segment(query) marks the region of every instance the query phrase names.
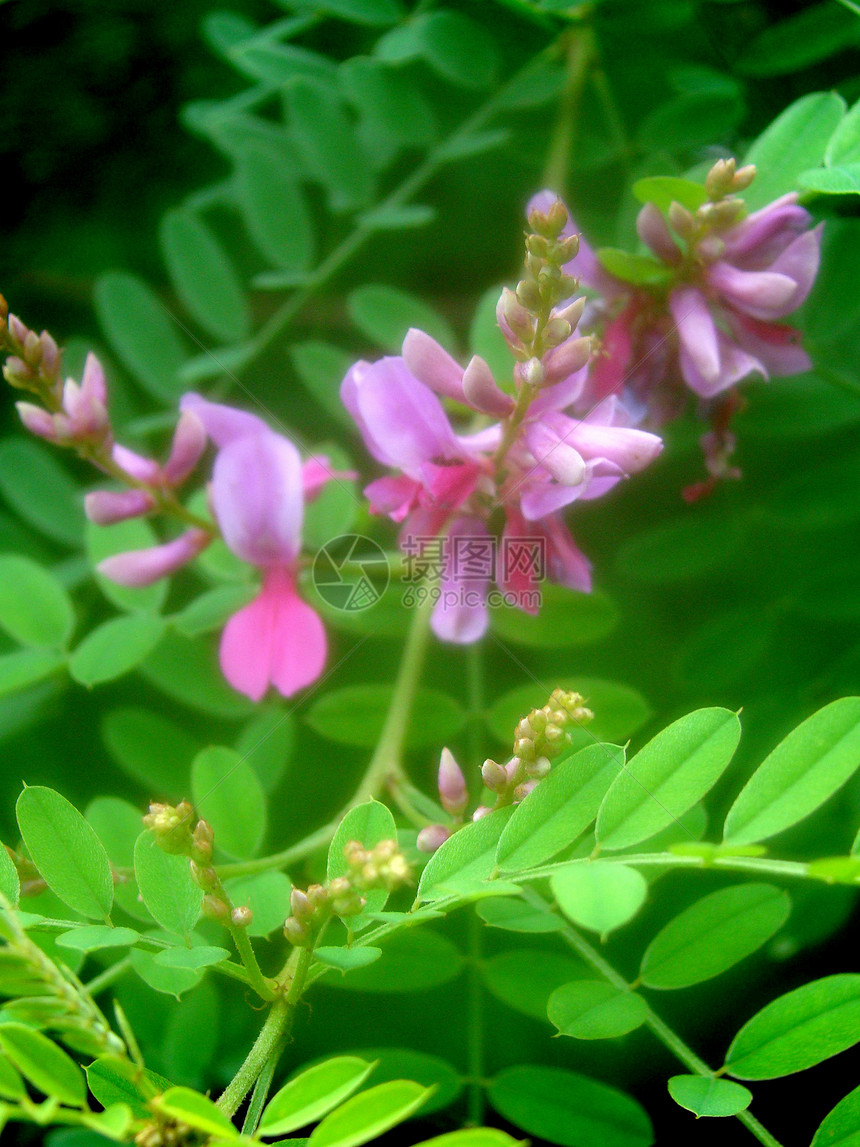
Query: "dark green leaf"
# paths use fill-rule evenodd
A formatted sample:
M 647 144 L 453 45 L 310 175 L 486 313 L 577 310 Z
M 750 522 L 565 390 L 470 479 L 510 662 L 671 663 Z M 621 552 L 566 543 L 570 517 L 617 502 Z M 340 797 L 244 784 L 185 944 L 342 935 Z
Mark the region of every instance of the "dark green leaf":
M 208 633 L 216 629 L 221 629 L 229 617 L 251 601 L 256 594 L 255 587 L 248 585 L 222 585 L 206 591 L 192 601 L 171 619 L 176 630 L 184 636 L 193 637 Z
M 203 892 L 191 879 L 188 859 L 180 855 L 166 853 L 157 843 L 154 835 L 147 830 L 140 834 L 135 846 L 134 855 L 135 875 L 141 897 L 157 923 L 167 930 L 184 937 L 189 934 L 199 915 Z
M 464 959 L 451 941 L 427 928 L 423 927 L 400 931 L 384 941 L 382 958 L 371 965 L 351 971 L 347 977 L 329 976 L 323 981 L 327 987 L 384 994 L 418 992 L 425 991 L 446 983 L 460 974 Z
M 199 753 L 193 760 L 191 774 L 193 801 L 200 815 L 210 823 L 214 829 L 216 846 L 232 857 L 245 859 L 255 854 L 265 836 L 267 815 L 265 796 L 254 769 L 235 750 L 220 746 L 210 746 Z
M 448 81 L 462 87 L 479 89 L 489 87 L 495 80 L 500 64 L 499 53 L 494 40 L 485 27 L 459 12 L 448 10 L 436 10 L 415 20 L 415 33 L 419 41 L 421 54 L 434 70 Z
M 86 1102 L 86 1089 L 83 1074 L 78 1066 L 66 1053 L 43 1034 L 26 1025 L 15 1023 L 2 1023 L 0 1027 L 0 1047 L 15 1067 L 42 1093 L 72 1107 L 83 1107 Z
M 487 925 L 508 931 L 528 933 L 548 933 L 560 930 L 564 925 L 558 916 L 551 912 L 542 912 L 517 898 L 497 897 L 484 900 L 476 905 L 477 914 Z
M 314 958 L 321 963 L 338 970 L 344 973 L 366 967 L 373 963 L 382 956 L 382 949 L 374 947 L 355 947 L 351 948 L 330 946 L 316 947 L 314 953 Z
M 727 843 L 744 844 L 767 839 L 808 816 L 844 784 L 860 765 L 860 697 L 839 699 L 820 710 L 791 732 L 764 761 L 744 787 L 727 815 L 724 836 Z
M 315 7 L 341 19 L 358 24 L 378 27 L 393 24 L 402 18 L 403 10 L 397 0 L 317 0 Z
M 628 577 L 648 585 L 667 585 L 708 574 L 728 563 L 741 547 L 749 531 L 750 522 L 737 514 L 716 516 L 704 510 L 657 526 L 619 546 L 616 565 Z
M 69 595 L 57 579 L 37 563 L 23 556 L 7 554 L 0 556 L 0 626 L 16 641 L 24 645 L 41 648 L 63 646 L 68 639 L 75 624 L 74 610 Z
M 236 155 L 238 200 L 248 232 L 263 256 L 275 266 L 295 272 L 305 272 L 313 265 L 315 244 L 313 226 L 302 189 L 297 181 L 294 168 L 281 149 L 257 140 L 240 148 Z
M 339 80 L 348 99 L 377 134 L 387 141 L 393 149 L 425 145 L 432 141 L 435 131 L 433 115 L 427 102 L 412 80 L 400 70 L 368 57 L 357 56 L 343 62 L 338 69 Z M 407 206 L 398 210 L 414 210 Z
M 97 316 L 106 336 L 122 362 L 141 384 L 156 398 L 174 401 L 182 390 L 178 373 L 186 357 L 184 345 L 180 337 L 178 324 L 152 290 L 139 278 L 123 271 L 111 271 L 103 274 L 96 280 L 94 298 Z
M 448 323 L 432 309 L 415 296 L 396 288 L 380 284 L 366 284 L 351 292 L 347 298 L 347 307 L 351 320 L 362 333 L 384 350 L 393 353 L 399 353 L 405 335 L 411 327 L 419 328 L 450 350 L 454 343 L 453 333 Z
M 63 467 L 46 447 L 37 442 L 15 437 L 0 442 L 0 492 L 5 500 L 28 524 L 46 536 L 64 545 L 76 547 L 80 545 L 85 523 L 82 493 Z
M 647 882 L 639 871 L 620 864 L 598 861 L 577 862 L 557 871 L 551 878 L 551 888 L 561 910 L 573 923 L 598 932 L 603 936 L 629 921 L 641 908 L 647 893 Z
M 824 0 L 767 27 L 752 39 L 735 63 L 739 71 L 755 76 L 778 76 L 801 70 L 859 43 L 857 15 L 847 9 Z
M 334 72 L 333 64 L 323 55 L 292 44 L 280 44 L 256 41 L 240 47 L 231 55 L 234 65 L 250 76 L 276 88 L 303 77 L 328 81 Z
M 236 738 L 236 749 L 255 771 L 264 791 L 268 794 L 274 791 L 284 774 L 292 756 L 296 733 L 295 719 L 289 711 L 275 707 L 268 710 L 264 709 L 251 719 Z
M 671 1096 L 679 1106 L 691 1111 L 698 1117 L 722 1117 L 735 1115 L 747 1108 L 752 1100 L 752 1093 L 743 1086 L 728 1080 L 718 1079 L 696 1075 L 680 1075 L 671 1077 L 668 1081 L 668 1089 Z
M 109 752 L 123 771 L 146 788 L 151 796 L 168 795 L 182 796 L 187 783 L 191 760 L 198 747 L 181 726 L 145 709 L 125 708 L 105 713 L 102 725 L 102 735 Z
M 524 1065 L 503 1070 L 490 1082 L 489 1101 L 501 1115 L 531 1136 L 565 1147 L 649 1147 L 654 1139 L 649 1117 L 637 1102 L 619 1090 L 574 1072 L 552 1067 Z
M 510 950 L 490 956 L 482 962 L 481 970 L 487 988 L 494 996 L 513 1009 L 546 1024 L 548 998 L 557 988 L 571 980 L 587 974 L 585 965 L 575 958 L 548 950 L 528 948 Z M 487 904 L 497 903 L 491 899 Z
M 619 989 L 608 983 L 586 980 L 578 980 L 558 987 L 549 998 L 547 1009 L 548 1018 L 557 1028 L 560 1034 L 579 1039 L 607 1039 L 618 1038 L 641 1026 L 648 1019 L 649 1010 L 645 1000 L 634 992 Z
M 647 987 L 662 989 L 682 988 L 718 975 L 762 946 L 783 926 L 791 910 L 791 902 L 786 892 L 767 884 L 749 883 L 721 889 L 700 899 L 664 926 L 650 944 L 642 959 L 640 978 Z
M 618 616 L 616 608 L 610 599 L 599 592 L 581 593 L 550 583 L 544 583 L 541 589 L 542 601 L 540 611 L 535 617 L 515 608 L 502 607 L 492 611 L 491 626 L 494 633 L 502 639 L 527 646 L 553 648 L 584 645 L 605 637 L 617 626 Z
M 251 316 L 248 302 L 237 274 L 228 256 L 208 226 L 190 211 L 175 209 L 167 212 L 161 221 L 160 238 L 162 253 L 180 301 L 195 321 L 211 336 L 222 341 L 241 341 L 251 333 Z
M 290 358 L 300 380 L 328 414 L 341 423 L 352 425 L 352 419 L 340 400 L 339 389 L 345 375 L 354 361 L 354 356 L 328 343 L 317 341 L 307 341 L 292 345 L 289 349 Z
M 273 1096 L 264 1110 L 258 1134 L 267 1138 L 285 1134 L 315 1122 L 351 1095 L 365 1080 L 373 1069 L 374 1063 L 352 1056 L 339 1056 L 310 1067 L 293 1078 Z
M 681 816 L 704 796 L 716 782 L 730 762 L 740 737 L 740 724 L 737 715 L 717 707 L 697 711 L 681 718 L 660 732 L 637 753 L 613 782 L 597 815 L 596 834 L 601 848 L 614 850 L 627 847 L 647 839 Z
M 494 150 L 508 143 L 510 139 L 509 130 L 502 128 L 480 131 L 475 131 L 456 133 L 437 148 L 437 158 L 446 162 L 451 162 L 484 154 Z
M 110 914 L 113 898 L 113 879 L 109 859 L 93 828 L 70 802 L 52 789 L 41 786 L 32 786 L 24 789 L 15 805 L 18 824 L 27 849 L 48 887 L 67 905 L 88 918 L 105 919 Z
M 616 746 L 593 744 L 554 765 L 553 769 L 515 809 L 498 842 L 496 862 L 503 872 L 515 872 L 540 865 L 565 848 L 571 846 L 595 818 L 601 803 L 624 761 L 624 750 Z
M 409 205 L 402 207 L 387 208 L 383 206 L 362 215 L 360 222 L 361 227 L 366 230 L 385 232 L 389 231 L 410 230 L 425 226 L 434 221 L 436 217 L 436 209 L 426 205 Z
M 810 1067 L 852 1046 L 860 1040 L 860 974 L 840 974 L 821 978 L 783 995 L 770 1003 L 745 1024 L 733 1041 L 726 1058 L 726 1071 L 735 1077 L 747 1080 L 778 1078 Z
M 637 142 L 644 150 L 679 152 L 706 146 L 715 138 L 723 138 L 733 135 L 745 111 L 743 102 L 736 91 L 712 90 L 706 91 L 685 92 L 661 104 L 645 116 L 636 133 Z
M 215 651 L 200 641 L 187 639 L 168 633 L 140 667 L 140 671 L 149 682 L 164 693 L 189 707 L 214 716 L 229 718 L 245 716 L 252 710 L 252 703 L 244 696 L 231 689 L 220 674 Z
M 390 709 L 392 697 L 391 685 L 348 685 L 340 689 L 331 690 L 312 704 L 306 715 L 307 722 L 317 733 L 331 741 L 368 747 L 375 746 Z M 414 749 L 448 742 L 462 729 L 466 713 L 455 699 L 436 690 L 422 688 L 417 691 L 410 721 L 409 743 Z
M 348 212 L 364 206 L 370 201 L 373 193 L 373 177 L 370 165 L 358 145 L 353 126 L 336 94 L 325 83 L 310 77 L 294 80 L 287 89 L 286 96 L 295 139 L 310 175 L 327 189 L 332 212 L 339 213 Z
M 164 631 L 164 622 L 159 618 L 143 613 L 139 613 L 108 620 L 89 633 L 73 652 L 69 662 L 69 672 L 76 681 L 90 687 L 122 676 L 143 661 L 156 646 Z

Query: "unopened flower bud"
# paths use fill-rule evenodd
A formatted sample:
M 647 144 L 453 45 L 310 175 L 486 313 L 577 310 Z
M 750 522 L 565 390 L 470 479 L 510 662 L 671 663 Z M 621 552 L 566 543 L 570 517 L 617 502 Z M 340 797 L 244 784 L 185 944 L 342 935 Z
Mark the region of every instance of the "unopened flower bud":
M 540 756 L 533 761 L 526 763 L 525 769 L 528 776 L 536 780 L 539 780 L 546 776 L 551 770 L 551 762 L 546 756 Z
M 756 177 L 757 171 L 755 164 L 749 164 L 742 167 L 736 171 L 732 183 L 732 190 L 739 193 L 749 187 Z
M 230 911 L 226 902 L 221 898 L 208 893 L 203 898 L 201 909 L 203 915 L 207 918 L 222 923 L 226 922 L 230 915 Z
M 33 330 L 27 332 L 22 351 L 25 360 L 30 366 L 37 367 L 41 361 L 42 352 L 41 343 L 38 335 Z
M 444 809 L 455 817 L 462 814 L 468 802 L 468 791 L 462 771 L 448 748 L 443 748 L 441 753 L 438 774 L 438 789 L 441 803 Z
M 307 898 L 310 903 L 315 909 L 320 907 L 326 903 L 328 899 L 328 891 L 322 884 L 315 883 L 308 886 L 306 893 Z
M 219 883 L 217 873 L 211 866 L 202 866 L 191 860 L 189 863 L 189 867 L 192 878 L 197 885 L 205 891 L 210 892 L 217 888 Z
M 349 880 L 344 877 L 336 877 L 329 882 L 328 887 L 328 891 L 329 897 L 334 897 L 344 895 L 352 890 L 352 886 Z
M 668 210 L 668 216 L 672 227 L 681 238 L 688 239 L 692 237 L 697 228 L 697 222 L 695 217 L 691 212 L 676 201 L 672 201 Z
M 481 770 L 483 780 L 487 788 L 495 792 L 503 791 L 507 786 L 508 782 L 508 777 L 504 767 L 491 759 L 487 759 L 484 763 Z
M 592 337 L 586 336 L 579 338 L 570 337 L 547 354 L 544 360 L 544 365 L 547 381 L 551 383 L 565 379 L 576 373 L 584 367 L 591 357 L 593 346 Z
M 427 826 L 419 831 L 416 843 L 418 850 L 425 853 L 434 853 L 451 835 L 450 830 L 443 825 L 435 824 Z
M 482 805 L 475 809 L 472 815 L 472 821 L 475 822 L 481 819 L 493 811 L 491 807 Z
M 230 914 L 232 923 L 236 927 L 245 928 L 249 927 L 253 920 L 253 913 L 249 906 L 235 906 Z
M 0 294 L 0 319 L 5 321 L 8 316 L 8 306 L 7 302 L 2 294 Z
M 543 336 L 545 342 L 548 347 L 557 347 L 571 336 L 571 329 L 570 324 L 563 319 L 557 318 L 551 318 L 544 327 Z
M 553 317 L 565 320 L 570 326 L 572 331 L 576 328 L 581 319 L 586 303 L 586 298 L 581 296 L 560 309 L 555 308 L 552 313 Z
M 646 203 L 638 213 L 636 227 L 639 237 L 661 261 L 673 266 L 679 264 L 683 256 L 672 236 L 662 212 L 652 203 Z
M 578 255 L 580 244 L 580 240 L 578 235 L 572 235 L 559 241 L 556 253 L 556 261 L 562 264 L 565 264 L 571 261 Z
M 550 241 L 543 236 L 534 233 L 526 235 L 526 248 L 529 253 L 534 256 L 541 259 L 546 259 L 550 252 L 551 246 Z
M 11 386 L 21 389 L 32 389 L 32 383 L 34 376 L 34 371 L 19 356 L 10 356 L 3 367 L 3 375 Z
M 533 319 L 529 311 L 522 305 L 513 291 L 506 287 L 501 292 L 497 310 L 497 320 L 504 334 L 506 334 L 505 325 L 509 328 L 513 335 L 520 339 L 530 340 L 533 334 Z
M 537 283 L 532 279 L 523 279 L 517 284 L 516 291 L 516 297 L 523 307 L 532 312 L 538 310 L 541 304 L 541 297 L 540 290 Z
M 95 491 L 85 495 L 84 502 L 85 514 L 89 520 L 99 525 L 108 525 L 145 515 L 154 508 L 155 502 L 152 496 L 144 490 L 132 489 L 119 491 Z
M 54 418 L 49 412 L 33 404 L 25 402 L 19 402 L 15 404 L 22 423 L 29 432 L 48 441 L 56 442 L 59 437 Z
M 536 786 L 538 782 L 535 778 L 524 782 L 516 787 L 513 794 L 513 798 L 515 803 L 522 801 Z
M 311 931 L 307 924 L 298 920 L 293 916 L 286 918 L 283 928 L 284 935 L 288 942 L 297 947 L 309 947 L 311 940 Z
M 518 370 L 518 374 L 523 383 L 532 389 L 537 390 L 544 384 L 546 376 L 544 367 L 540 360 L 532 356 L 528 361 L 519 366 Z
M 60 362 L 60 352 L 56 342 L 48 332 L 43 330 L 40 335 L 41 351 L 41 370 L 43 375 L 52 376 L 58 370 Z
M 19 317 L 13 313 L 8 315 L 7 323 L 9 334 L 19 350 L 23 349 L 29 330 Z
M 716 202 L 706 203 L 698 209 L 697 216 L 710 227 L 719 228 L 731 227 L 738 219 L 746 208 L 742 200 L 733 198 Z
M 711 263 L 721 259 L 725 251 L 725 243 L 717 234 L 710 234 L 701 239 L 696 246 L 696 253 L 701 260 L 706 263 Z
M 710 199 L 716 200 L 721 198 L 732 190 L 735 173 L 735 159 L 731 157 L 717 160 L 707 174 L 705 182 L 705 187 Z
M 292 914 L 299 920 L 304 920 L 313 916 L 315 909 L 305 892 L 297 888 L 293 888 L 290 895 L 290 905 Z

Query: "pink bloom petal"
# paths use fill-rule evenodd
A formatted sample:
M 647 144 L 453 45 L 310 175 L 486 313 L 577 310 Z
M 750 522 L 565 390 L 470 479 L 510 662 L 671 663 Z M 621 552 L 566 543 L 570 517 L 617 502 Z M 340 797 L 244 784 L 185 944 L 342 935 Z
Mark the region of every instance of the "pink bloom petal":
M 155 460 L 145 457 L 121 445 L 117 444 L 112 447 L 112 460 L 136 480 L 142 482 L 155 485 L 159 483 L 161 476 L 161 469 Z
M 797 291 L 797 284 L 792 277 L 772 271 L 743 271 L 722 260 L 711 266 L 707 274 L 708 281 L 731 305 L 756 318 L 770 320 L 784 316 L 795 309 L 792 301 Z
M 503 417 L 510 413 L 514 407 L 514 400 L 497 386 L 489 366 L 483 359 L 476 355 L 470 361 L 463 374 L 462 381 L 464 399 L 474 410 Z
M 409 370 L 418 380 L 435 392 L 462 402 L 466 402 L 463 386 L 463 369 L 443 347 L 429 335 L 417 328 L 409 328 L 402 345 L 402 357 Z
M 824 224 L 822 223 L 811 231 L 806 232 L 795 239 L 771 265 L 771 270 L 786 275 L 795 281 L 796 289 L 790 303 L 791 312 L 801 306 L 808 296 L 819 270 L 821 241 Z M 790 312 L 783 312 L 783 315 L 773 316 L 778 318 Z
M 352 481 L 358 477 L 358 473 L 354 471 L 338 471 L 331 466 L 328 456 L 324 455 L 313 455 L 305 461 L 302 467 L 302 484 L 305 502 L 315 499 L 329 481 Z
M 673 291 L 670 296 L 670 307 L 680 338 L 682 358 L 686 357 L 693 365 L 697 374 L 708 385 L 716 384 L 720 377 L 720 359 L 716 328 L 702 293 L 695 287 L 682 287 Z
M 703 398 L 710 398 L 734 385 L 751 373 L 757 373 L 765 377 L 767 373 L 762 363 L 720 332 L 718 338 L 719 369 L 713 377 L 707 378 L 699 373 L 695 362 L 682 345 L 680 356 L 680 365 L 683 376 L 688 386 Z
M 565 486 L 579 486 L 584 482 L 586 475 L 585 460 L 578 450 L 560 434 L 557 429 L 543 421 L 534 421 L 527 424 L 524 431 L 525 441 L 537 464 L 543 467 L 559 482 Z
M 420 483 L 404 475 L 397 475 L 380 478 L 372 482 L 365 488 L 364 492 L 370 503 L 370 513 L 386 515 L 396 522 L 401 522 L 415 506 L 422 487 Z
M 100 362 L 94 354 L 89 353 L 86 358 L 82 376 L 81 389 L 84 402 L 88 405 L 96 403 L 103 408 L 107 405 L 107 388 L 103 369 Z
M 225 447 L 237 438 L 269 429 L 268 425 L 260 418 L 255 415 L 223 404 L 213 403 L 194 393 L 186 393 L 179 403 L 181 412 L 191 411 L 200 419 L 208 436 L 217 447 Z
M 761 363 L 766 377 L 771 376 L 783 377 L 793 375 L 811 369 L 812 363 L 808 355 L 799 344 L 801 333 L 793 327 L 781 324 L 764 322 L 733 312 L 727 312 L 727 319 L 737 344 Z
M 549 575 L 554 582 L 582 592 L 592 592 L 591 563 L 577 547 L 566 526 L 559 517 L 553 516 L 546 519 L 543 524 L 548 544 L 548 553 L 547 558 Z
M 636 228 L 638 236 L 660 260 L 671 265 L 676 265 L 681 261 L 682 255 L 672 236 L 671 232 L 661 211 L 652 203 L 646 203 L 637 215 Z
M 474 539 L 479 557 L 485 561 L 492 552 L 492 538 L 482 520 L 468 516 L 463 516 L 452 521 L 448 534 L 450 559 L 444 565 L 439 597 L 431 616 L 431 626 L 437 637 L 444 641 L 459 644 L 468 644 L 480 639 L 486 631 L 489 621 L 486 599 L 489 588 L 489 570 L 481 576 L 469 576 L 469 568 L 464 556 L 469 540 Z M 453 554 L 458 554 L 464 559 L 461 563 Z
M 793 240 L 807 229 L 811 218 L 808 212 L 797 204 L 797 194 L 793 192 L 781 197 L 744 219 L 721 235 L 725 247 L 724 258 L 747 270 L 762 270 L 768 268 L 777 257 Z
M 189 408 L 182 412 L 175 428 L 170 454 L 163 468 L 163 475 L 168 485 L 175 487 L 180 485 L 193 470 L 206 448 L 206 432 L 202 420 Z
M 121 491 L 96 491 L 86 495 L 84 501 L 85 514 L 89 520 L 100 525 L 108 525 L 146 514 L 153 509 L 155 503 L 151 495 L 144 491 L 133 489 Z
M 656 435 L 637 429 L 618 426 L 599 425 L 589 421 L 571 422 L 570 428 L 564 432 L 563 439 L 587 460 L 606 459 L 627 474 L 638 472 L 651 463 L 659 454 L 663 447 L 662 440 Z
M 24 427 L 31 433 L 50 441 L 57 442 L 59 435 L 53 416 L 43 408 L 27 402 L 17 402 L 15 405 Z
M 168 543 L 135 551 L 130 551 L 112 556 L 99 563 L 96 567 L 97 572 L 108 579 L 122 585 L 133 587 L 147 586 L 174 572 L 193 559 L 211 540 L 211 534 L 202 530 L 190 530 Z
M 220 646 L 220 662 L 225 678 L 238 691 L 258 702 L 271 684 L 287 697 L 315 681 L 323 671 L 326 655 L 326 637 L 323 625 L 316 612 L 298 596 L 292 572 L 282 567 L 272 567 L 266 573 L 261 593 L 250 603 L 231 617 L 224 628 Z
M 544 363 L 546 378 L 549 383 L 555 383 L 577 374 L 588 362 L 592 352 L 592 341 L 590 337 L 571 337 L 557 347 L 553 349 L 545 356 Z
M 225 542 L 232 551 L 245 561 L 258 566 L 290 564 L 298 552 L 303 514 L 301 464 L 297 450 L 289 440 L 267 429 L 235 440 L 218 452 L 214 466 L 211 493 L 213 508 Z

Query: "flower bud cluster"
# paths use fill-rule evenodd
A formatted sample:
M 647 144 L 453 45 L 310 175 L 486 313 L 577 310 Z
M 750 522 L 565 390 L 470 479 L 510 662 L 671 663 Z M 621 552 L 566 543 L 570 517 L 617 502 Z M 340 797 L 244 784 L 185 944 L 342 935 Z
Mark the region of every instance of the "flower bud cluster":
M 2 371 L 9 384 L 17 389 L 29 390 L 43 398 L 52 395 L 58 400 L 60 396 L 61 385 L 59 379 L 60 351 L 56 343 L 47 331 L 43 331 L 38 335 L 27 327 L 18 316 L 9 313 L 5 298 L 0 294 L 0 347 L 11 355 Z
M 289 942 L 298 947 L 312 947 L 323 928 L 333 916 L 344 919 L 358 915 L 366 905 L 365 892 L 376 889 L 394 890 L 411 880 L 411 870 L 396 841 L 387 838 L 368 850 L 359 841 L 351 840 L 344 846 L 344 854 L 348 867 L 347 874 L 332 879 L 326 885 L 312 884 L 305 890 L 293 888 L 290 899 L 291 915 L 284 923 L 284 935 Z
M 183 800 L 176 806 L 164 803 L 152 802 L 143 820 L 144 824 L 153 834 L 159 847 L 167 853 L 188 857 L 191 879 L 203 890 L 202 912 L 204 916 L 231 928 L 247 928 L 253 920 L 253 914 L 249 907 L 233 905 L 213 864 L 215 836 L 212 827 L 205 819 L 198 819 L 192 831 L 195 810 L 189 801 Z

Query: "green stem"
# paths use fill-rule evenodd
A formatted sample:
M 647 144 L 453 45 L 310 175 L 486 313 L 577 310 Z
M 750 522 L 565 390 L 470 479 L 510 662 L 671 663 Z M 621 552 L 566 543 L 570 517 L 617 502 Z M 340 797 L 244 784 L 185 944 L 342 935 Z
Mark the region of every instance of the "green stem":
M 242 1126 L 242 1134 L 252 1136 L 256 1131 L 263 1113 L 271 1084 L 277 1064 L 287 1039 L 283 1037 L 273 1050 L 255 1083 Z
M 709 1079 L 717 1078 L 716 1072 L 692 1050 L 678 1034 L 657 1015 L 649 1005 L 648 1017 L 645 1023 L 659 1040 L 687 1067 L 694 1073 Z M 620 991 L 632 991 L 632 985 L 617 972 L 596 949 L 569 924 L 565 924 L 559 931 L 559 936 L 609 982 Z M 760 1142 L 769 1147 L 780 1147 L 779 1143 L 763 1125 L 745 1110 L 736 1116 Z M 525 900 L 539 910 L 549 913 L 553 910 L 547 901 L 533 890 L 527 889 L 522 892 Z
M 228 927 L 242 962 L 248 973 L 248 984 L 265 1000 L 271 1002 L 276 998 L 276 993 L 273 989 L 271 981 L 264 977 L 258 963 L 256 955 L 245 928 L 230 924 Z
M 218 1107 L 229 1117 L 233 1116 L 249 1091 L 254 1085 L 271 1060 L 274 1060 L 288 1038 L 292 1025 L 296 1006 L 301 996 L 311 958 L 310 949 L 296 948 L 277 979 L 279 987 L 288 989 L 273 1004 L 258 1037 L 236 1075 L 217 1101 Z
M 484 1002 L 481 966 L 482 954 L 482 925 L 473 909 L 469 917 L 468 954 L 467 1050 L 467 1126 L 479 1127 L 483 1124 L 485 1109 L 484 1086 L 485 1073 L 484 1056 L 485 1047 L 483 1006 Z
M 581 26 L 570 30 L 567 57 L 567 74 L 558 117 L 551 142 L 543 177 L 543 186 L 559 193 L 564 189 L 566 176 L 569 170 L 583 88 L 595 53 L 594 35 L 590 27 Z
M 94 997 L 121 978 L 131 967 L 131 960 L 129 956 L 118 961 L 83 985 L 89 996 Z
M 723 870 L 738 871 L 759 876 L 766 875 L 798 879 L 810 878 L 809 864 L 804 862 L 787 861 L 762 857 L 719 856 L 711 858 L 667 852 L 656 853 L 600 855 L 600 863 L 617 863 L 635 867 L 660 866 L 670 868 L 695 868 L 705 870 Z M 541 866 L 515 874 L 517 882 L 529 882 L 550 877 L 556 872 L 574 864 L 587 864 L 593 862 L 591 857 L 583 857 Z M 499 874 L 504 877 L 503 871 Z

